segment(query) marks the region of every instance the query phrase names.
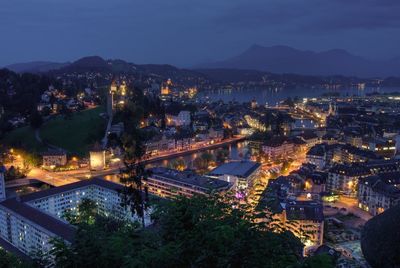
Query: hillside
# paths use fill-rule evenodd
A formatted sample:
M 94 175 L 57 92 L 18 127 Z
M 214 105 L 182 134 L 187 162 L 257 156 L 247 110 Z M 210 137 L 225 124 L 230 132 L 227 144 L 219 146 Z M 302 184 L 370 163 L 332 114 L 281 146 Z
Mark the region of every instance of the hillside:
M 69 63 L 48 62 L 46 61 L 33 61 L 35 62 L 19 63 L 13 64 L 5 66 L 4 68 L 8 69 L 17 73 L 40 73 L 47 72 L 51 70 L 55 70 L 59 69 L 68 65 Z

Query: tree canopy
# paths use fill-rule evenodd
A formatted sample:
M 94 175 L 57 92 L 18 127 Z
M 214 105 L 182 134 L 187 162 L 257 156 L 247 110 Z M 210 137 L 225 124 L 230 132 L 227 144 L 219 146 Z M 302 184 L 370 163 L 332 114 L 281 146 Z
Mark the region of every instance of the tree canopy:
M 400 267 L 400 233 L 398 230 L 400 226 L 400 205 L 398 205 L 369 220 L 365 225 L 362 232 L 361 243 L 362 250 L 365 257 L 369 264 L 373 267 Z
M 291 232 L 275 233 L 267 230 L 264 225 L 254 222 L 252 216 L 237 204 L 218 196 L 209 197 L 205 196 L 196 196 L 190 199 L 181 197 L 174 201 L 168 201 L 158 204 L 154 216 L 155 224 L 143 230 L 135 225 L 98 215 L 92 220 L 94 208 L 92 203 L 87 203 L 80 207 L 80 213 L 85 209 L 89 210 L 86 216 L 74 218 L 78 228 L 75 241 L 69 246 L 58 240 L 54 240 L 54 250 L 50 253 L 54 254 L 57 267 L 333 267 L 319 265 L 328 263 L 323 259 L 310 259 L 302 260 L 302 243 Z

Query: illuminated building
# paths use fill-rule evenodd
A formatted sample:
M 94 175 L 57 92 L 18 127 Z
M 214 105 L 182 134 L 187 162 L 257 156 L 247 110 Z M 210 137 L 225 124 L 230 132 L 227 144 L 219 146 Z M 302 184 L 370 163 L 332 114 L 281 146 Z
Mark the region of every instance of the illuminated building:
M 70 184 L 26 195 L 16 198 L 6 199 L 0 203 L 0 245 L 4 248 L 12 248 L 21 252 L 27 255 L 39 251 L 46 253 L 50 251 L 52 247 L 51 240 L 54 238 L 60 238 L 68 244 L 73 241 L 75 234 L 76 228 L 69 224 L 63 217 L 65 211 L 74 211 L 83 199 L 89 199 L 97 203 L 99 212 L 120 219 L 132 221 L 138 221 L 137 216 L 130 211 L 129 206 L 125 207 L 121 206 L 122 198 L 119 193 L 124 189 L 122 185 L 97 178 L 88 180 L 85 180 Z M 147 226 L 151 221 L 147 212 L 144 219 Z
M 263 200 L 260 208 L 260 203 L 258 208 L 264 210 L 267 215 L 265 219 L 271 229 L 276 232 L 291 231 L 304 245 L 304 254 L 307 255 L 313 250 L 321 246 L 323 242 L 324 224 L 323 205 L 314 201 L 294 201 L 284 200 L 280 201 L 276 200 L 267 202 Z
M 107 95 L 107 113 L 110 118 L 113 115 L 114 111 L 114 96 L 117 90 L 117 86 L 115 81 L 114 81 L 111 83 L 110 90 Z
M 127 86 L 125 81 L 123 81 L 119 86 L 114 80 L 111 84 L 108 96 L 107 97 L 107 112 L 110 117 L 114 114 L 116 108 L 124 105 L 126 101 L 128 95 L 128 91 Z
M 198 91 L 197 92 L 197 88 L 193 87 L 191 89 L 190 87 L 187 91 L 189 92 L 187 92 L 188 98 L 192 99 L 196 95 Z
M 164 115 L 166 116 L 166 124 L 169 126 L 186 126 L 190 125 L 191 121 L 191 116 L 190 111 L 181 111 L 176 115 L 168 114 Z
M 101 149 L 95 149 L 91 151 L 90 152 L 90 169 L 93 170 L 103 170 L 105 167 L 105 151 Z
M 306 159 L 307 163 L 311 164 L 315 166 L 317 170 L 323 170 L 325 167 L 327 163 L 326 160 L 326 153 L 325 148 L 326 150 L 326 144 L 318 144 L 320 145 L 316 145 L 309 150 L 306 155 Z
M 265 142 L 262 146 L 262 150 L 265 155 L 270 159 L 286 158 L 290 156 L 294 151 L 294 144 L 290 141 L 283 137 L 275 137 Z
M 233 184 L 235 190 L 245 192 L 252 188 L 253 184 L 255 180 L 259 175 L 261 167 L 260 163 L 249 161 L 231 161 L 231 162 L 223 164 L 212 170 L 207 176 L 218 179 L 226 181 Z
M 384 173 L 377 175 L 370 176 L 365 178 L 361 178 L 358 185 L 357 200 L 358 198 L 358 206 L 362 209 L 368 212 L 374 216 L 379 214 L 397 204 L 400 202 L 400 172 L 393 172 L 391 173 Z
M 373 139 L 367 140 L 363 142 L 362 147 L 364 149 L 372 151 L 376 153 L 376 154 L 386 158 L 390 158 L 394 156 L 396 153 L 396 141 L 395 139 L 385 138 L 375 138 Z
M 232 187 L 232 184 L 222 180 L 209 178 L 210 177 L 201 176 L 191 172 L 187 172 L 161 167 L 149 169 L 151 175 L 146 179 L 145 184 L 148 188 L 148 192 L 164 198 L 174 198 L 178 196 L 183 196 L 190 197 L 196 194 L 208 194 L 226 191 Z
M 168 79 L 167 82 L 161 84 L 161 99 L 165 100 L 168 99 L 168 98 L 171 93 L 171 89 L 170 88 L 172 85 L 172 83 L 171 79 Z
M 323 209 L 322 204 L 312 201 L 291 201 L 287 203 L 283 212 L 284 224 L 284 228 L 289 231 L 293 233 L 297 237 L 298 237 L 305 246 L 305 252 L 307 255 L 309 250 L 314 249 L 322 245 L 323 241 L 324 225 L 324 220 Z
M 349 165 L 337 164 L 329 170 L 328 176 L 327 183 L 326 187 L 329 192 L 339 192 L 351 196 L 355 196 L 358 183 L 359 179 L 366 176 L 370 175 L 370 171 L 367 167 L 360 165 L 355 164 L 353 165 Z
M 43 167 L 48 168 L 61 166 L 65 166 L 67 163 L 67 156 L 65 152 L 61 151 L 55 151 L 51 152 L 47 152 L 42 154 L 43 163 Z

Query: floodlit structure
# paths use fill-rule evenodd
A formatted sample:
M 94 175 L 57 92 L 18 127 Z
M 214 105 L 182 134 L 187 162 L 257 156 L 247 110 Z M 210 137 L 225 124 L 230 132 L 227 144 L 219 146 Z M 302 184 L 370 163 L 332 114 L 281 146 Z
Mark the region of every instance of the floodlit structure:
M 90 151 L 90 169 L 95 171 L 102 170 L 104 169 L 106 165 L 105 160 L 105 150 L 100 149 L 97 149 Z
M 256 162 L 248 161 L 231 161 L 231 162 L 223 164 L 211 171 L 208 176 L 229 182 L 229 183 L 233 183 L 235 189 L 239 191 L 246 191 L 253 186 L 253 182 L 259 174 L 261 168 L 261 164 Z

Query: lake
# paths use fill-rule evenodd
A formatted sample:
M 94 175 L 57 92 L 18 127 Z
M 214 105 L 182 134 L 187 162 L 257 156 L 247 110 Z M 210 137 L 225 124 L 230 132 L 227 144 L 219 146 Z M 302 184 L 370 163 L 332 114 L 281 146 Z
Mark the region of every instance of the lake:
M 200 92 L 197 97 L 201 101 L 216 101 L 221 100 L 225 102 L 233 101 L 244 102 L 249 102 L 254 99 L 261 105 L 267 104 L 274 107 L 277 103 L 290 97 L 308 98 L 319 97 L 327 93 L 338 93 L 342 96 L 364 96 L 373 92 L 384 93 L 389 93 L 400 92 L 400 88 L 392 88 L 390 87 L 380 88 L 367 87 L 362 90 L 356 88 L 338 89 L 316 88 L 295 88 L 291 89 L 289 88 L 281 89 L 277 88 L 273 89 L 251 89 L 241 90 L 223 89 Z

